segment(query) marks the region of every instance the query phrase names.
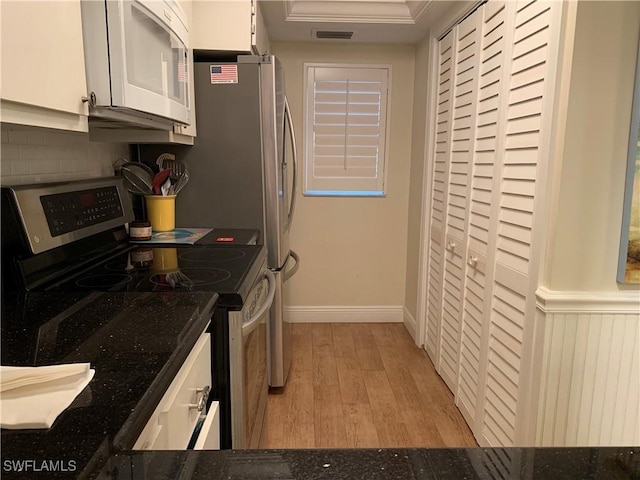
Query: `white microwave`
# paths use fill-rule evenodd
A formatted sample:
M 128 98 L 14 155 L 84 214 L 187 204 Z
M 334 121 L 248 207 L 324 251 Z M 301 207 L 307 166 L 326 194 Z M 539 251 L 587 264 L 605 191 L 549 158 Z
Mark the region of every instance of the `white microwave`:
M 90 122 L 129 127 L 133 126 L 169 130 L 176 124 L 190 125 L 191 98 L 189 76 L 191 72 L 191 53 L 188 46 L 188 26 L 184 12 L 175 0 L 82 0 L 81 5 Z

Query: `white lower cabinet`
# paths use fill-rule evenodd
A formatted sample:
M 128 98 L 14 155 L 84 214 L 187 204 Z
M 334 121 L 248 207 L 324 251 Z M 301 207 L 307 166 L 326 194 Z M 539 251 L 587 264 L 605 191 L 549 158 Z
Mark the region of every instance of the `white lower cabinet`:
M 214 401 L 211 405 L 194 445 L 194 450 L 220 450 L 220 436 L 219 432 L 220 428 L 220 424 L 219 403 Z
M 430 234 L 428 243 L 429 267 L 427 286 L 427 329 L 426 348 L 439 373 L 454 394 L 456 403 L 481 446 L 504 446 L 532 444 L 531 431 L 524 420 L 533 402 L 530 379 L 538 271 L 535 260 L 545 242 L 534 229 L 544 212 L 544 187 L 547 167 L 545 155 L 549 148 L 555 78 L 563 6 L 561 2 L 529 1 L 510 2 L 489 0 L 457 25 L 438 42 L 435 138 L 431 184 Z
M 134 446 L 134 450 L 183 450 L 187 448 L 197 425 L 201 424 L 196 442 L 196 449 L 219 449 L 219 418 L 218 403 L 213 401 L 207 413 L 206 407 L 207 399 L 211 386 L 211 342 L 209 333 L 203 333 L 190 353 L 155 410 Z

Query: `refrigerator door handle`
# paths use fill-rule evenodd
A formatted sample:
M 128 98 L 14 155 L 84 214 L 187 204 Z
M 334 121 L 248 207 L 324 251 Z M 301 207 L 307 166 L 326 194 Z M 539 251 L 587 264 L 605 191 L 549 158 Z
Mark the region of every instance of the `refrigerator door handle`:
M 290 255 L 283 269 L 283 283 L 289 280 L 297 271 L 299 267 L 300 263 L 300 259 L 298 255 L 294 250 L 290 250 Z M 295 262 L 294 267 L 287 271 L 287 265 L 289 258 L 292 258 Z
M 295 208 L 297 192 L 297 183 L 298 181 L 297 176 L 298 164 L 296 146 L 296 142 L 290 109 L 286 95 L 284 101 L 285 111 L 289 128 L 292 151 L 293 159 L 293 181 L 290 206 L 288 214 L 287 229 L 290 229 Z

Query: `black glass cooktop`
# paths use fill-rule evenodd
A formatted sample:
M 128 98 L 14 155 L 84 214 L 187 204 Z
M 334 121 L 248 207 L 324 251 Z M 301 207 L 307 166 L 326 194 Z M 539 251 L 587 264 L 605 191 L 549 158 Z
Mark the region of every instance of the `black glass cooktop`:
M 232 246 L 202 246 L 166 247 L 136 246 L 53 286 L 52 290 L 61 291 L 149 292 L 186 292 L 190 291 L 203 292 L 214 292 L 219 294 L 221 304 L 228 303 L 237 306 L 241 306 L 266 255 L 263 247 L 254 245 L 236 245 Z

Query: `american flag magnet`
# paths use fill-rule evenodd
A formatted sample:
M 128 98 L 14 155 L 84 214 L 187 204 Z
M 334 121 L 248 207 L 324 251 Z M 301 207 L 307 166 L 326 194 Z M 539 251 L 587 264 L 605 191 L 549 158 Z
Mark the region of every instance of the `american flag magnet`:
M 211 84 L 229 84 L 238 83 L 238 78 L 237 65 L 233 64 L 221 64 L 219 65 L 210 65 L 210 76 Z

